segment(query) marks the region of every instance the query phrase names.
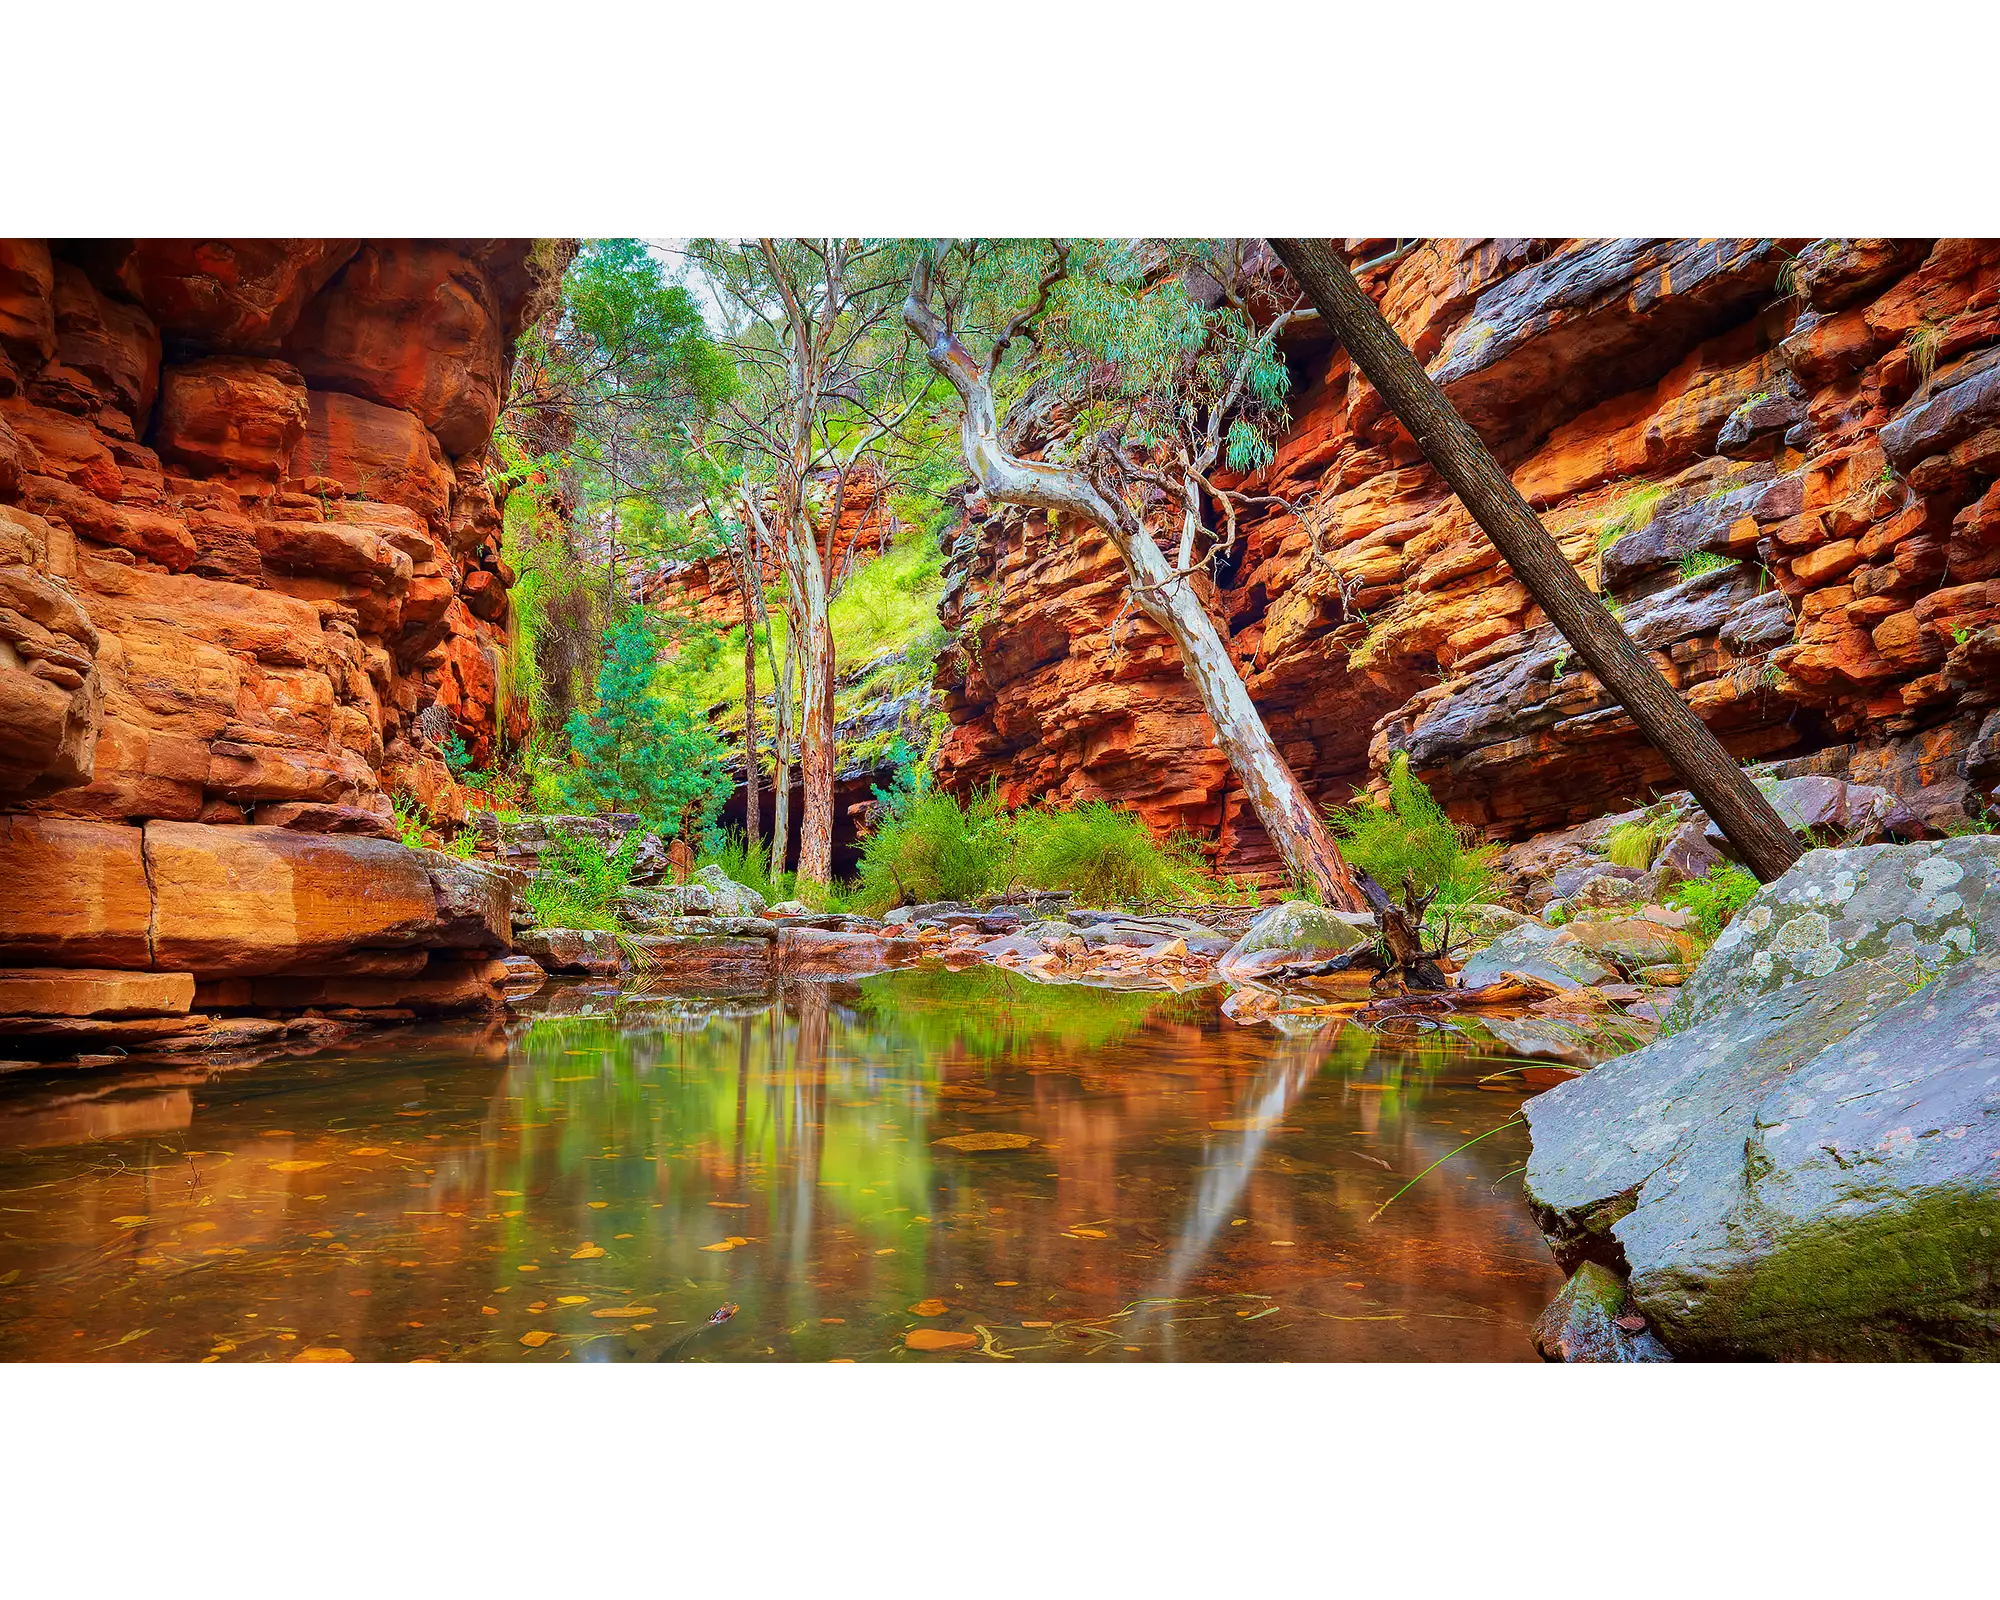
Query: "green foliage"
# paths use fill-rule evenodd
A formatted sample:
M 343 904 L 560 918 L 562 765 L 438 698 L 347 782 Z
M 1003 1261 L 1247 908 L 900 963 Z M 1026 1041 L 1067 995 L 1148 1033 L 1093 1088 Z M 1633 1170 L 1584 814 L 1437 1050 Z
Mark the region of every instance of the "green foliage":
M 390 796 L 395 823 L 401 843 L 410 848 L 424 848 L 428 819 L 422 807 L 413 798 L 400 794 Z
M 1420 896 L 1436 890 L 1436 904 L 1445 907 L 1491 901 L 1494 897 L 1492 868 L 1499 852 L 1496 846 L 1478 844 L 1470 831 L 1454 824 L 1423 783 L 1410 772 L 1407 753 L 1397 752 L 1390 767 L 1390 803 L 1385 807 L 1362 800 L 1328 810 L 1329 823 L 1349 861 L 1375 878 L 1390 893 L 1399 895 L 1410 882 Z
M 1102 906 L 1160 899 L 1183 900 L 1204 898 L 1211 890 L 1194 843 L 1180 836 L 1159 844 L 1137 814 L 1095 799 L 1067 809 L 1031 808 L 1014 815 L 1015 852 L 1014 875 L 1018 882 L 1035 888 L 1072 891 L 1080 904 Z
M 1664 838 L 1663 826 L 1653 820 L 1643 818 L 1636 821 L 1623 824 L 1611 830 L 1605 841 L 1605 856 L 1614 866 L 1644 870 L 1651 867 Z
M 919 776 L 878 795 L 884 813 L 865 842 L 852 902 L 876 912 L 898 904 L 945 900 L 970 901 L 1019 887 L 1072 892 L 1080 904 L 1100 906 L 1159 899 L 1202 899 L 1216 891 L 1192 842 L 1180 839 L 1158 844 L 1137 815 L 1098 800 L 1071 807 L 1037 807 L 1006 814 L 992 788 L 965 801 L 930 787 Z
M 1169 445 L 1193 455 L 1212 418 L 1222 429 L 1223 460 L 1231 470 L 1249 472 L 1269 464 L 1288 420 L 1290 374 L 1274 340 L 1257 326 L 1246 309 L 1254 275 L 1239 240 L 1070 240 L 1069 274 L 1055 289 L 1040 327 L 1033 366 L 1071 411 L 1070 438 L 1080 439 L 1106 433 L 1143 454 Z
M 775 883 L 769 870 L 769 841 L 752 848 L 741 830 L 731 829 L 712 837 L 708 845 L 697 855 L 697 867 L 718 866 L 729 879 L 755 891 L 769 901 L 789 899 L 788 884 Z
M 635 812 L 661 833 L 701 840 L 711 828 L 728 792 L 723 745 L 706 722 L 683 704 L 662 702 L 651 688 L 657 649 L 641 616 L 631 615 L 614 627 L 609 635 L 606 661 L 598 676 L 596 704 L 591 713 L 573 712 L 567 730 L 578 765 L 564 776 L 564 795 L 572 806 Z
M 1627 534 L 1637 531 L 1651 522 L 1666 491 L 1662 487 L 1652 484 L 1644 484 L 1633 488 L 1618 500 L 1597 531 L 1596 547 L 1600 555 Z
M 1697 551 L 1684 556 L 1676 567 L 1680 582 L 1688 582 L 1711 573 L 1733 567 L 1738 564 L 1729 557 L 1715 552 Z
M 641 834 L 636 831 L 626 834 L 615 851 L 607 853 L 585 834 L 556 834 L 540 861 L 540 869 L 530 878 L 524 896 L 538 926 L 618 932 L 615 907 L 618 894 L 628 886 Z
M 468 827 L 461 829 L 447 842 L 442 846 L 443 852 L 459 859 L 468 860 L 473 858 L 478 840 L 478 835 L 475 829 Z
M 1758 880 L 1743 868 L 1726 863 L 1716 863 L 1702 879 L 1689 880 L 1677 887 L 1667 899 L 1667 904 L 1687 911 L 1694 916 L 1704 937 L 1711 942 L 1754 895 L 1760 886 Z
M 864 842 L 853 899 L 859 906 L 886 910 L 900 903 L 973 899 L 1007 886 L 1014 852 L 1011 826 L 994 789 L 989 789 L 964 802 L 941 790 L 929 789 L 899 798 L 885 797 L 884 814 Z
M 464 777 L 472 772 L 473 760 L 457 728 L 453 727 L 449 732 L 443 746 L 443 758 L 448 769 L 454 777 Z

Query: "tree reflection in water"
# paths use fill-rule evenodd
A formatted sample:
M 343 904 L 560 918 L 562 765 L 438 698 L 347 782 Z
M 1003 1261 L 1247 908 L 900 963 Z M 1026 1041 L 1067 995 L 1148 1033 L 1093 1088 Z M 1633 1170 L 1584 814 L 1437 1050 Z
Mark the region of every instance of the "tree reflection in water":
M 1477 1087 L 1490 1064 L 1447 1034 L 1392 1041 L 1351 1025 L 1289 1035 L 1221 1020 L 1215 994 L 1127 994 L 1038 984 L 992 969 L 912 972 L 728 998 L 559 988 L 534 1017 L 407 1029 L 375 1043 L 228 1070 L 179 1068 L 29 1087 L 0 1106 L 0 1186 L 11 1224 L 0 1244 L 0 1354 L 17 1359 L 291 1359 L 303 1349 L 375 1359 L 1529 1359 L 1526 1327 L 1558 1282 L 1518 1192 L 1526 1136 L 1511 1128 L 1452 1158 L 1371 1223 L 1380 1203 L 1431 1161 L 1513 1116 L 1519 1098 Z M 903 1341 L 918 1327 L 965 1333 L 975 1343 L 959 1355 L 917 1355 Z M 739 1313 L 689 1339 L 726 1302 Z

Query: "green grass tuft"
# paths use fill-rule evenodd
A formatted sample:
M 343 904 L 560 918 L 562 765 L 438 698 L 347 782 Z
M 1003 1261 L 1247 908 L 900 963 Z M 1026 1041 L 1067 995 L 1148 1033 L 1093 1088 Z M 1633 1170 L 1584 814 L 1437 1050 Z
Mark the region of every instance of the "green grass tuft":
M 586 835 L 557 834 L 540 860 L 540 869 L 530 879 L 523 895 L 539 927 L 619 931 L 615 909 L 617 895 L 628 886 L 641 834 L 636 831 L 627 834 L 615 851 L 607 853 Z
M 1697 551 L 1681 558 L 1677 569 L 1679 581 L 1686 582 L 1738 564 L 1731 558 L 1714 552 Z
M 1646 818 L 1615 827 L 1605 839 L 1605 856 L 1613 865 L 1624 868 L 1647 869 L 1651 867 L 1664 838 L 1659 826 Z
M 1095 799 L 1067 809 L 1031 809 L 1017 813 L 1013 820 L 1017 853 L 1015 875 L 1023 885 L 1050 890 L 1070 890 L 1083 905 L 1110 905 L 1157 899 L 1186 900 L 1201 898 L 1212 891 L 1196 846 L 1182 836 L 1158 843 L 1137 814 Z
M 1712 942 L 1733 917 L 1747 904 L 1760 887 L 1758 880 L 1743 868 L 1726 863 L 1716 863 L 1702 879 L 1689 880 L 1679 885 L 1667 899 L 1667 904 L 1689 912 L 1694 916 L 1705 939 Z

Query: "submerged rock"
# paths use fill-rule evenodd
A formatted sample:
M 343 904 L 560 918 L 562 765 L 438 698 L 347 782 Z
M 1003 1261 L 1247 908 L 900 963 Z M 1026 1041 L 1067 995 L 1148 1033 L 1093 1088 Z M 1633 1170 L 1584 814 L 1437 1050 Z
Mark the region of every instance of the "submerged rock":
M 2000 838 L 1974 837 L 1813 853 L 1749 902 L 1684 987 L 1659 1041 L 1530 1101 L 1529 1197 L 1559 1259 L 1568 1267 L 1589 1260 L 1628 1270 L 1632 1299 L 1676 1354 L 1853 1359 L 2000 1355 Z
M 1610 1270 L 1594 1262 L 1585 1262 L 1577 1269 L 1538 1320 L 1533 1331 L 1534 1346 L 1546 1361 L 1575 1363 L 1669 1362 L 1673 1357 L 1648 1330 L 1642 1316 L 1628 1311 L 1626 1285 Z

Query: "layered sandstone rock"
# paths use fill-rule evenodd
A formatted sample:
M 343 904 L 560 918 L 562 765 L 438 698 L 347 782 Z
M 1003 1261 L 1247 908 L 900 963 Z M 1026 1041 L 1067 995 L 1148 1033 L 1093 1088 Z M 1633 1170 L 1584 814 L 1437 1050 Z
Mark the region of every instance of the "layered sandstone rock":
M 529 241 L 287 241 L 0 241 L 0 796 L 9 804 L 97 820 L 239 819 L 263 805 L 340 805 L 384 814 L 397 777 L 433 792 L 448 788 L 434 725 L 419 733 L 418 717 L 435 704 L 477 761 L 492 758 L 511 575 L 499 560 L 499 509 L 483 463 L 517 336 L 534 307 Z
M 1988 240 L 1433 240 L 1365 279 L 1389 318 L 1501 458 L 1575 564 L 1731 750 L 1883 784 L 1940 818 L 2000 775 L 1978 738 L 2000 675 L 2000 245 Z M 1344 354 L 1311 318 L 1287 344 L 1294 420 L 1271 465 L 1243 487 L 1291 502 L 1259 511 L 1220 565 L 1212 605 L 1278 744 L 1312 793 L 1333 802 L 1378 779 L 1399 749 L 1456 815 L 1496 837 L 1520 838 L 1628 805 L 1675 785 L 1664 764 L 1566 646 Z M 1208 839 L 1226 871 L 1272 869 L 1275 857 L 1242 801 L 1170 642 L 1128 604 L 1119 558 L 1098 533 L 975 503 L 948 568 L 944 618 L 961 636 L 939 668 L 954 726 L 941 754 L 944 781 L 962 791 L 997 777 L 1008 799 L 1106 796 Z

